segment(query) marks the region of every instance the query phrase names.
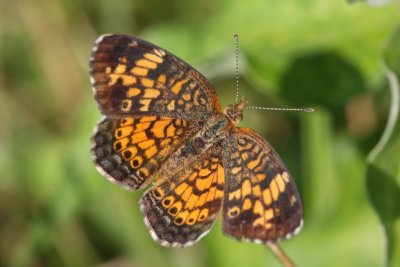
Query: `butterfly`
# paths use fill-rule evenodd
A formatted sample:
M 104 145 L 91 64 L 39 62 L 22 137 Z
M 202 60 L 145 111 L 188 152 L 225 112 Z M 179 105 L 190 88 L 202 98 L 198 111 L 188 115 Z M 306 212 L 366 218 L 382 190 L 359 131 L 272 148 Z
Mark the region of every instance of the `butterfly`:
M 104 117 L 95 128 L 92 138 L 92 154 L 94 163 L 99 172 L 111 181 L 131 190 L 149 187 L 140 200 L 140 207 L 147 227 L 154 240 L 167 247 L 182 247 L 192 245 L 209 232 L 217 217 L 218 213 L 222 212 L 222 225 L 224 234 L 238 240 L 244 240 L 259 243 L 267 243 L 291 237 L 299 231 L 303 222 L 303 208 L 297 188 L 282 160 L 266 140 L 252 129 L 237 126 L 242 119 L 246 102 L 241 100 L 222 109 L 217 94 L 211 83 L 200 73 L 188 64 L 171 53 L 155 45 L 135 37 L 117 34 L 105 34 L 96 40 L 90 61 L 90 76 L 95 100 Z

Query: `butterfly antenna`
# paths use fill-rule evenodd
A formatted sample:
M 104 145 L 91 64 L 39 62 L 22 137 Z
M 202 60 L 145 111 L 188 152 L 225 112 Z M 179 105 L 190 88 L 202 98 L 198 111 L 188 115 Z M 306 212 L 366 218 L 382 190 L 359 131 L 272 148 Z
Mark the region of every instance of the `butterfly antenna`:
M 237 103 L 239 99 L 239 47 L 238 34 L 234 34 L 234 38 L 235 52 L 235 64 L 236 70 L 235 68 L 236 74 L 236 94 L 235 103 Z
M 240 92 L 239 85 L 239 38 L 237 33 L 234 34 L 235 55 L 235 64 L 236 84 L 236 92 L 235 103 L 237 103 L 239 99 Z M 256 109 L 260 110 L 281 111 L 287 111 L 306 112 L 314 112 L 314 108 L 275 108 L 271 107 L 253 106 L 248 106 L 244 108 L 247 109 Z
M 311 113 L 309 112 L 314 112 L 314 109 L 312 108 L 277 108 L 271 107 L 253 106 L 248 106 L 244 108 L 247 109 L 255 109 L 262 110 L 279 111 L 289 111 L 304 112 Z

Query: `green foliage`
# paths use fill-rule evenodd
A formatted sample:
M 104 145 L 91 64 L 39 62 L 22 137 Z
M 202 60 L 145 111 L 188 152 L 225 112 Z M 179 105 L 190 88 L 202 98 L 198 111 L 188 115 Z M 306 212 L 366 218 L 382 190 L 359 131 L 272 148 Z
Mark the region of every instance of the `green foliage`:
M 396 266 L 400 265 L 400 176 L 400 161 L 398 156 L 400 152 L 400 117 L 399 119 L 400 92 L 400 27 L 393 34 L 389 42 L 385 47 L 383 54 L 384 61 L 387 68 L 386 73 L 390 83 L 391 98 L 392 98 L 387 125 L 381 139 L 371 152 L 369 158 L 367 169 L 367 186 L 370 199 L 380 218 L 383 227 L 384 227 L 387 246 L 386 259 L 388 264 L 392 266 Z
M 131 34 L 155 43 L 184 59 L 212 80 L 224 105 L 232 102 L 235 95 L 233 33 L 240 35 L 241 94 L 254 105 L 273 106 L 313 106 L 317 111 L 312 114 L 255 111 L 251 109 L 245 113 L 244 125 L 259 131 L 278 151 L 298 184 L 305 208 L 305 226 L 299 235 L 280 244 L 298 266 L 381 266 L 385 262 L 397 267 L 400 263 L 399 183 L 400 125 L 393 97 L 400 74 L 399 30 L 395 32 L 383 51 L 384 61 L 391 75 L 388 83 L 380 62 L 380 49 L 399 21 L 399 10 L 393 5 L 375 8 L 359 1 L 350 5 L 345 1 L 303 1 L 227 0 L 163 1 L 159 0 L 39 1 L 0 1 L 0 266 L 181 266 L 281 266 L 265 247 L 256 244 L 242 243 L 224 237 L 221 231 L 221 221 L 217 222 L 210 234 L 193 247 L 182 249 L 166 249 L 153 242 L 144 225 L 137 203 L 142 192 L 128 192 L 102 178 L 92 164 L 89 152 L 92 129 L 100 117 L 92 96 L 88 74 L 88 62 L 95 37 L 107 32 Z M 367 159 L 367 154 L 381 138 L 389 115 L 394 126 Z

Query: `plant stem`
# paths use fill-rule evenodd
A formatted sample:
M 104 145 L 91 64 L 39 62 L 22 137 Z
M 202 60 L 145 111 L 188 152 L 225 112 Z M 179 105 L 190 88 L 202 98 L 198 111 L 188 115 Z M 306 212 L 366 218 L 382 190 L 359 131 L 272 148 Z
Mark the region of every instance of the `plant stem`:
M 282 263 L 284 267 L 295 267 L 295 266 L 291 259 L 288 257 L 277 243 L 270 243 L 268 245 L 270 249 L 281 262 Z

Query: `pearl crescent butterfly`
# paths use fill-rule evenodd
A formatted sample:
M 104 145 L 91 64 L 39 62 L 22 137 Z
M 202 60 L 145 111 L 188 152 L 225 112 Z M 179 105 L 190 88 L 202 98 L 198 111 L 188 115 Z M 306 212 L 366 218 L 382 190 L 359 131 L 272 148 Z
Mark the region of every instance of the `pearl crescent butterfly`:
M 149 187 L 140 200 L 140 207 L 151 236 L 162 245 L 168 247 L 182 247 L 192 245 L 209 232 L 222 208 L 222 228 L 225 234 L 238 240 L 245 240 L 258 243 L 266 243 L 289 238 L 300 230 L 303 220 L 303 208 L 296 186 L 281 159 L 266 140 L 252 129 L 237 126 L 242 119 L 242 113 L 247 103 L 241 100 L 222 110 L 215 90 L 209 81 L 195 69 L 174 55 L 155 45 L 135 37 L 116 34 L 101 35 L 96 41 L 90 61 L 90 76 L 95 100 L 104 117 L 96 126 L 92 139 L 93 145 L 92 150 L 93 160 L 99 172 L 111 181 L 131 190 Z

